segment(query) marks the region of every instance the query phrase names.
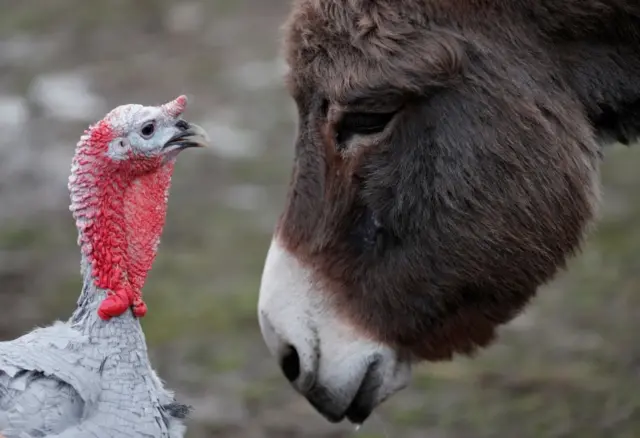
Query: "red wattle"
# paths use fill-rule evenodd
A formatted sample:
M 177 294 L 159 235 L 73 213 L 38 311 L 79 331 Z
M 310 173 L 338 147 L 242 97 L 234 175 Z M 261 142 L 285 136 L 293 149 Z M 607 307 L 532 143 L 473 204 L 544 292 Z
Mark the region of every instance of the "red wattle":
M 98 309 L 98 314 L 101 319 L 108 320 L 113 317 L 118 316 L 125 312 L 131 306 L 131 296 L 124 290 L 120 289 L 103 300 Z
M 112 291 L 98 308 L 99 317 L 106 320 L 120 315 L 130 308 L 136 317 L 143 317 L 148 309 L 141 296 L 141 291 L 154 260 L 160 235 L 164 224 L 168 191 L 173 170 L 173 162 L 166 163 L 159 157 L 131 157 L 127 160 L 114 162 L 107 153 L 109 143 L 117 134 L 113 132 L 106 122 L 102 122 L 91 129 L 89 138 L 80 143 L 74 158 L 76 167 L 73 184 L 77 189 L 72 188 L 74 202 L 73 209 L 80 232 L 82 249 L 91 264 L 95 285 L 101 289 Z
M 139 318 L 144 316 L 147 312 L 147 306 L 146 304 L 139 295 L 133 299 L 132 311 L 134 315 L 135 316 Z

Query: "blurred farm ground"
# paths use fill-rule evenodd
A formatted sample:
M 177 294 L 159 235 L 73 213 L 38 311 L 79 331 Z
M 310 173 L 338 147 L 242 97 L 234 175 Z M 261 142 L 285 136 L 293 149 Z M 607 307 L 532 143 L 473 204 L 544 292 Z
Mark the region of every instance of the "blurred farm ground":
M 0 338 L 6 339 L 71 313 L 80 284 L 75 232 L 67 207 L 66 180 L 73 148 L 82 130 L 112 107 L 127 102 L 160 103 L 185 92 L 192 97 L 188 117 L 208 128 L 216 147 L 183 155 L 176 169 L 166 229 L 160 253 L 145 290 L 150 312 L 143 322 L 157 370 L 177 393 L 196 408 L 188 433 L 191 438 L 334 438 L 352 436 L 363 438 L 605 437 L 638 438 L 640 429 L 640 148 L 613 147 L 606 152 L 603 218 L 580 256 L 573 260 L 569 270 L 543 290 L 528 311 L 501 331 L 501 341 L 475 358 L 417 368 L 412 386 L 389 402 L 356 434 L 349 425 L 329 425 L 289 388 L 260 340 L 255 311 L 262 264 L 290 174 L 295 111 L 282 86 L 283 63 L 278 55 L 279 28 L 289 3 L 283 0 L 170 1 L 166 0 L 0 0 L 0 308 Z

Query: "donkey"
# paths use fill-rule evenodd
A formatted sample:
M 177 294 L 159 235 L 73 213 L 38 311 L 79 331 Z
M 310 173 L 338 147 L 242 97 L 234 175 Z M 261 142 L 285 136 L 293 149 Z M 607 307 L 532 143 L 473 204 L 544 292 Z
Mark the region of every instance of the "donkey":
M 298 128 L 290 190 L 265 261 L 258 306 L 260 327 L 267 346 L 278 359 L 286 378 L 328 421 L 362 423 L 378 405 L 408 384 L 412 362 L 450 360 L 455 354 L 470 355 L 491 343 L 499 326 L 512 320 L 578 249 L 597 213 L 602 145 L 614 142 L 632 144 L 640 135 L 640 3 L 635 0 L 295 0 L 284 30 L 288 88 L 298 108 Z

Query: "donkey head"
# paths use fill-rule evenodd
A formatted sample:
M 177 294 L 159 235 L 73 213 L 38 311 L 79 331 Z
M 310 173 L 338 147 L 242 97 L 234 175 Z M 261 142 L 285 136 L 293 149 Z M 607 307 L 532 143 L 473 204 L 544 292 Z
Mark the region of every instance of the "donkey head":
M 590 10 L 587 0 L 562 2 L 521 1 L 521 8 L 505 6 L 512 3 L 423 0 L 297 0 L 286 26 L 287 84 L 298 109 L 298 130 L 289 195 L 266 258 L 260 294 L 259 318 L 266 344 L 279 359 L 286 377 L 328 420 L 363 422 L 375 406 L 407 384 L 412 361 L 449 359 L 456 353 L 468 355 L 492 342 L 496 327 L 511 320 L 574 253 L 595 214 L 598 198 L 599 139 L 631 140 L 638 132 L 640 88 L 640 32 L 626 34 L 613 7 Z M 593 29 L 613 45 L 594 46 Z M 613 62 L 621 55 L 629 55 L 624 63 Z M 572 16 L 572 6 L 583 15 Z

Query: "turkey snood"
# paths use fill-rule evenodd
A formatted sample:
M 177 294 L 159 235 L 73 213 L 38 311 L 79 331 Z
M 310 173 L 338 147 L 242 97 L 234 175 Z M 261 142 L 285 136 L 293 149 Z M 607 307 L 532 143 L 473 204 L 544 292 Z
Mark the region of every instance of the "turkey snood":
M 84 281 L 77 307 L 68 321 L 37 329 L 15 340 L 0 343 L 0 434 L 7 438 L 49 437 L 66 438 L 164 437 L 179 438 L 185 433 L 182 421 L 188 409 L 175 401 L 172 393 L 165 388 L 150 365 L 145 339 L 138 318 L 147 313 L 141 291 L 156 254 L 165 219 L 170 182 L 176 156 L 185 148 L 205 145 L 208 140 L 202 128 L 181 119 L 187 97 L 182 96 L 157 108 L 125 104 L 113 110 L 102 120 L 88 129 L 77 144 L 68 185 L 71 193 L 71 210 L 79 232 L 78 242 L 81 249 L 81 271 Z

